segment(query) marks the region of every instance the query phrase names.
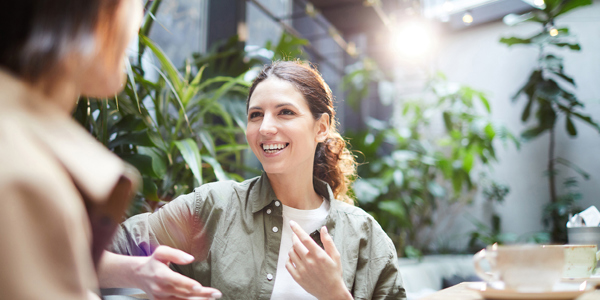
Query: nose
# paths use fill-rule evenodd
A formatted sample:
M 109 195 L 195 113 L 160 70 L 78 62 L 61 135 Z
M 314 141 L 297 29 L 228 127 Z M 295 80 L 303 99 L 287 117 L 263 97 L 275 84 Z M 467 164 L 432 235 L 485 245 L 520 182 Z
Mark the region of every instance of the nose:
M 273 135 L 277 133 L 277 127 L 276 120 L 270 115 L 272 114 L 265 114 L 262 121 L 260 126 L 259 133 L 263 135 Z

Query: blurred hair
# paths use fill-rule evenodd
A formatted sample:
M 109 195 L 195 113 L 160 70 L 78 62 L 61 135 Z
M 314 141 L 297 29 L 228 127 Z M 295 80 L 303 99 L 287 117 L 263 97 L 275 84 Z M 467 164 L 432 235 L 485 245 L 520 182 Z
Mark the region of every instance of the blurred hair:
M 110 40 L 109 34 L 112 29 L 114 16 L 121 0 L 10 0 L 3 3 L 3 8 L 0 12 L 0 26 L 2 33 L 0 40 L 0 68 L 4 68 L 23 80 L 33 83 L 50 74 L 55 79 L 54 73 L 61 71 L 63 60 L 70 55 L 86 56 L 96 50 L 106 47 Z
M 329 184 L 334 194 L 335 198 L 350 204 L 354 204 L 353 200 L 347 195 L 349 185 L 356 175 L 356 162 L 354 157 L 347 148 L 346 142 L 337 131 L 337 121 L 333 104 L 333 96 L 329 87 L 325 82 L 319 72 L 309 65 L 298 61 L 277 61 L 265 67 L 259 74 L 250 88 L 247 100 L 247 112 L 250 99 L 256 87 L 263 81 L 272 76 L 292 83 L 295 87 L 304 97 L 315 120 L 319 119 L 324 113 L 328 114 L 330 127 L 328 136 L 325 141 L 318 144 L 315 151 L 313 175 Z

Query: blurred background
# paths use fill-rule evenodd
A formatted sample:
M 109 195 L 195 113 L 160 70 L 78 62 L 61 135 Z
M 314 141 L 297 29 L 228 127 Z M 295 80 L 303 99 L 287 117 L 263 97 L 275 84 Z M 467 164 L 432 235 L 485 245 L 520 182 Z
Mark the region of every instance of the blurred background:
M 450 266 L 449 274 L 470 275 L 470 254 L 492 243 L 566 243 L 566 222 L 569 216 L 600 201 L 600 0 L 229 0 L 145 0 L 146 15 L 138 40 L 130 46 L 127 89 L 114 98 L 96 102 L 81 98 L 73 116 L 110 149 L 140 169 L 145 183 L 128 214 L 155 210 L 163 204 L 205 182 L 220 180 L 242 180 L 260 174 L 260 166 L 245 142 L 245 101 L 248 85 L 263 65 L 277 59 L 303 59 L 314 63 L 334 92 L 341 130 L 361 164 L 353 190 L 357 204 L 375 217 L 393 240 L 400 256 L 409 264 L 417 264 L 444 253 L 462 263 Z

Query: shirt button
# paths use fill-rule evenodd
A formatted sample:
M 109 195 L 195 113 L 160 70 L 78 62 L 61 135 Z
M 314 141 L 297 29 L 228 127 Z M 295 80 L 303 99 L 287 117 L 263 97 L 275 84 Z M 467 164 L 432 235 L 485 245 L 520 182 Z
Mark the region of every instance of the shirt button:
M 278 207 L 280 206 L 280 202 L 279 201 L 275 201 L 275 206 Z
M 269 273 L 268 275 L 267 273 L 267 278 L 270 282 L 273 278 L 273 275 Z
M 272 210 L 271 209 L 267 209 L 266 213 L 269 214 L 271 214 Z
M 272 230 L 275 234 L 276 233 L 278 232 L 278 228 L 277 227 L 273 227 Z

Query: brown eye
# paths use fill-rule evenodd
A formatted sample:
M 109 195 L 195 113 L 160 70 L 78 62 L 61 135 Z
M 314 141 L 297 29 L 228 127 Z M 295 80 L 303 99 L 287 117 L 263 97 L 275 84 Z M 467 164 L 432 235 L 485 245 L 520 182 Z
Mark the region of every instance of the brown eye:
M 283 115 L 294 115 L 296 114 L 292 111 L 288 109 L 284 109 L 280 111 L 280 114 Z
M 249 117 L 250 119 L 254 119 L 254 118 L 262 116 L 262 113 L 258 112 L 253 112 L 251 113 L 250 113 Z

